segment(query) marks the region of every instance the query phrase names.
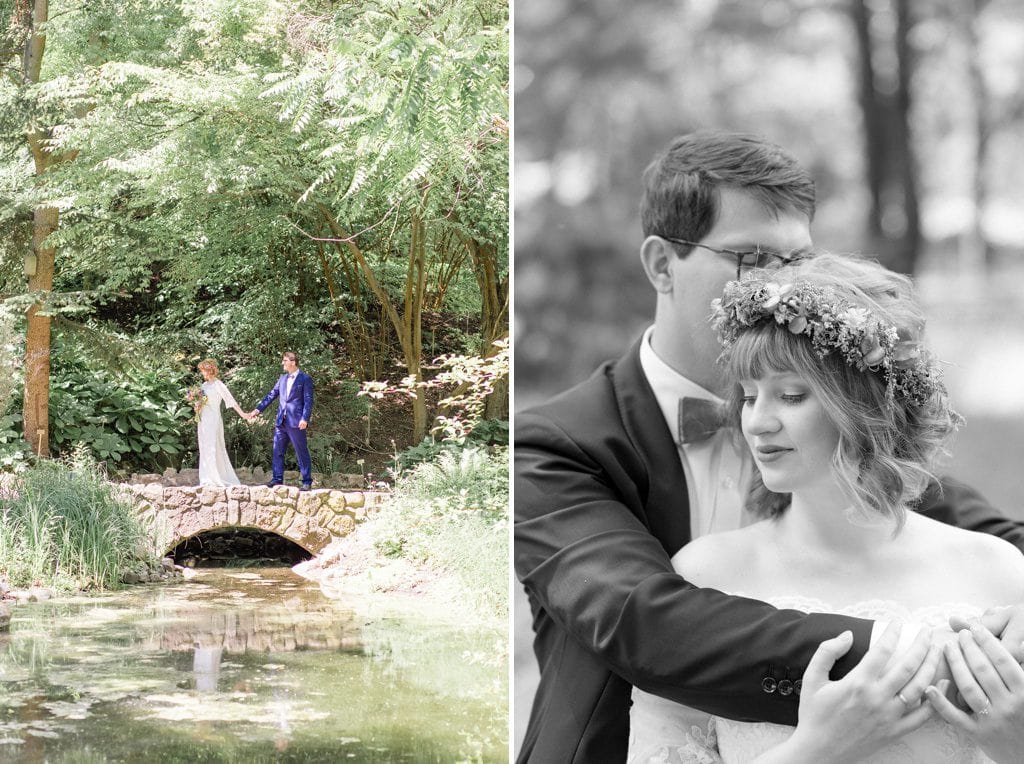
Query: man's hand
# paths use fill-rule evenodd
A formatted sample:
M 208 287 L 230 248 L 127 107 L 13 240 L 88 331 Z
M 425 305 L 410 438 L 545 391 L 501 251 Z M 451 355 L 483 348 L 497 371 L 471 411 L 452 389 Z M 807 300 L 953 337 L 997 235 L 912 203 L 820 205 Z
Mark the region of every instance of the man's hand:
M 306 429 L 308 425 L 307 421 L 303 419 L 299 423 L 298 427 L 302 430 Z
M 1024 663 L 1024 604 L 1010 607 L 994 608 L 985 611 L 980 620 L 985 629 L 997 636 L 1005 649 L 1018 663 Z M 955 616 L 950 618 L 950 625 L 954 631 L 958 632 L 970 628 L 970 622 L 964 618 Z
M 248 415 L 250 421 L 251 421 L 259 416 L 261 412 L 257 409 L 253 409 Z

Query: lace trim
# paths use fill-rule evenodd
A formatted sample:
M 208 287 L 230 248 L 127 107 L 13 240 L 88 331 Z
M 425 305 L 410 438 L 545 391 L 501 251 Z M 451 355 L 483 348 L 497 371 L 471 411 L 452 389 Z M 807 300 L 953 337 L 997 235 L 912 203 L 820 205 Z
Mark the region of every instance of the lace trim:
M 967 617 L 980 615 L 985 609 L 972 604 L 960 602 L 950 602 L 913 608 L 904 605 L 894 600 L 876 598 L 837 607 L 818 598 L 792 595 L 779 596 L 767 598 L 757 595 L 741 592 L 731 592 L 736 596 L 759 599 L 781 609 L 791 609 L 807 612 L 832 613 L 871 620 L 899 620 L 929 625 L 946 624 L 950 615 L 959 615 Z
M 693 724 L 681 739 L 639 741 L 635 729 L 631 728 L 628 755 L 626 764 L 720 764 L 724 761 L 719 754 L 716 727 L 716 718 L 708 717 L 704 726 Z

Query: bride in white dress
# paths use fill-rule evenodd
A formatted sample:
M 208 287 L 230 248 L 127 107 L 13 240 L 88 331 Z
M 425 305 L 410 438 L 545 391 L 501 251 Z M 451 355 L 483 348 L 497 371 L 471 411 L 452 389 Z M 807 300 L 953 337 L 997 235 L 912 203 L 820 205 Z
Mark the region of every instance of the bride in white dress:
M 201 410 L 197 428 L 199 455 L 199 485 L 221 487 L 240 484 L 226 451 L 221 406 L 222 401 L 228 408 L 234 409 L 245 421 L 251 421 L 249 415 L 241 409 L 224 383 L 218 378 L 219 372 L 217 364 L 213 359 L 205 359 L 196 366 L 205 380 L 201 389 L 207 400 Z
M 694 725 L 694 711 L 634 689 L 628 762 L 820 762 L 1007 763 L 1024 761 L 1019 743 L 1007 742 L 1024 706 L 1024 670 L 979 622 L 955 636 L 946 625 L 951 614 L 973 619 L 987 608 L 1024 602 L 1024 558 L 1014 546 L 993 536 L 965 531 L 913 513 L 912 507 L 926 486 L 929 468 L 959 420 L 947 403 L 936 364 L 917 342 L 924 324 L 908 280 L 867 262 L 824 255 L 780 270 L 758 271 L 728 285 L 713 318 L 726 348 L 723 359 L 736 384 L 730 411 L 755 459 L 751 507 L 762 520 L 735 531 L 705 536 L 687 545 L 673 558 L 673 567 L 691 583 L 765 601 L 782 608 L 847 614 L 891 623 L 858 666 L 840 681 L 830 682 L 827 671 L 853 644 L 848 632 L 822 644 L 802 676 L 783 676 L 784 667 L 769 668 L 780 702 L 799 702 L 798 727 L 708 717 Z M 968 707 L 956 713 L 935 685 L 952 697 L 958 688 Z

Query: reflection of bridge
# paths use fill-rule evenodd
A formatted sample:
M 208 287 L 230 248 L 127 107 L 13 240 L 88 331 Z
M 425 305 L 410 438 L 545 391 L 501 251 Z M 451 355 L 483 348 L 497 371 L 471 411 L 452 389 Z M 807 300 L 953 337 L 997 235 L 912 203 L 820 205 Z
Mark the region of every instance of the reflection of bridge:
M 186 621 L 166 623 L 143 637 L 140 644 L 141 649 L 177 652 L 190 651 L 198 647 L 217 648 L 228 654 L 242 654 L 248 652 L 287 652 L 312 649 L 361 650 L 360 631 L 361 624 L 349 613 L 343 613 L 328 604 L 318 609 L 304 603 L 292 610 L 279 604 L 268 605 L 261 609 L 251 607 L 234 610 L 198 609 L 189 613 Z
M 210 530 L 234 527 L 250 527 L 284 536 L 315 556 L 334 539 L 345 536 L 381 502 L 384 494 L 374 491 L 321 489 L 303 492 L 293 487 L 237 486 L 222 488 L 187 486 L 168 486 L 157 483 L 122 485 L 122 491 L 139 509 L 145 519 L 151 522 L 166 550 L 191 537 Z
M 139 630 L 137 646 L 145 652 L 191 652 L 193 656 L 193 680 L 198 691 L 217 691 L 219 683 L 223 657 L 231 655 L 282 653 L 298 651 L 323 650 L 361 653 L 363 649 L 361 637 L 362 619 L 357 619 L 352 612 L 323 597 L 305 581 L 300 585 L 255 574 L 241 574 L 232 578 L 252 577 L 247 581 L 238 581 L 228 590 L 215 585 L 211 590 L 203 586 L 200 579 L 189 599 L 190 607 L 170 610 L 165 617 Z M 232 599 L 236 604 L 225 604 L 224 599 Z M 259 595 L 274 594 L 268 599 Z

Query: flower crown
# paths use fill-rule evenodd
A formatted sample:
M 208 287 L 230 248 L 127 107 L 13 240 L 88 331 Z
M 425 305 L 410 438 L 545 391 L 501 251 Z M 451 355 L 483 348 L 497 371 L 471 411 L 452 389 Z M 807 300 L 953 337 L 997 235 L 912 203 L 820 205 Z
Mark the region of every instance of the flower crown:
M 712 321 L 726 352 L 744 330 L 771 319 L 795 335 L 804 335 L 809 338 L 816 353 L 821 359 L 838 350 L 846 363 L 861 371 L 881 372 L 886 384 L 887 399 L 893 401 L 898 398 L 920 406 L 946 393 L 937 364 L 914 338 L 902 335 L 895 326 L 885 323 L 865 308 L 857 307 L 840 297 L 832 287 L 799 282 L 782 285 L 754 277 L 727 283 L 722 298 L 712 301 Z

